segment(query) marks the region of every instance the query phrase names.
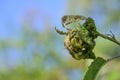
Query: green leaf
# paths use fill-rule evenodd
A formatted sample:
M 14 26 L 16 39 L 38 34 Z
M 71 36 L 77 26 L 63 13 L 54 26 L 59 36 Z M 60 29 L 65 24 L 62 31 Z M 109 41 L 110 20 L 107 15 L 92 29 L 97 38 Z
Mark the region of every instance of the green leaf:
M 89 67 L 89 68 L 83 80 L 95 80 L 95 78 L 97 74 L 101 68 L 107 61 L 100 57 L 98 57 L 95 59 L 94 60 Z

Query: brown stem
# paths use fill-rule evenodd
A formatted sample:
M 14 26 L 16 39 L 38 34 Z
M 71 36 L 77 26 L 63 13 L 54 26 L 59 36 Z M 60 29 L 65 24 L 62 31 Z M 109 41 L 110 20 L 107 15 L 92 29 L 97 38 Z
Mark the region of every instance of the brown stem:
M 117 56 L 107 59 L 107 62 L 117 58 L 120 58 L 120 54 L 119 56 Z

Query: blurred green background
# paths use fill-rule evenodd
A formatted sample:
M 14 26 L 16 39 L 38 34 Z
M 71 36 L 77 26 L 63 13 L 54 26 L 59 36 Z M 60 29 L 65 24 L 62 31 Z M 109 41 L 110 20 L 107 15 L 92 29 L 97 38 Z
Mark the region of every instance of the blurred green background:
M 105 34 L 110 34 L 111 30 L 116 36 L 119 41 L 120 41 L 120 0 L 1 0 L 0 3 L 0 80 L 82 80 L 83 76 L 84 76 L 90 62 L 89 60 L 74 60 L 69 54 L 65 48 L 64 50 L 63 40 L 63 36 L 60 35 L 55 32 L 54 27 L 57 26 L 57 28 L 65 31 L 62 26 L 61 23 L 61 17 L 64 15 L 82 15 L 88 17 L 92 17 L 95 21 L 97 28 L 98 31 Z M 120 55 L 120 47 L 113 43 L 107 40 L 103 39 L 99 37 L 99 38 L 96 39 L 96 46 L 94 50 L 96 56 L 104 57 L 102 58 L 106 59 L 117 55 Z M 120 59 L 116 59 L 106 64 L 99 73 L 98 77 L 97 75 L 97 80 L 120 80 L 119 71 L 120 73 Z

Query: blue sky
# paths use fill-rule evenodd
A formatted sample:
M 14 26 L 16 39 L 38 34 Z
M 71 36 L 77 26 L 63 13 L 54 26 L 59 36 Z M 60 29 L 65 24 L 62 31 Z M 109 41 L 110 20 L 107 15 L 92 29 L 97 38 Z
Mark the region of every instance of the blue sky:
M 61 27 L 61 23 L 60 19 L 62 15 L 63 16 L 65 12 L 67 5 L 68 0 L 0 0 L 0 37 L 6 37 L 14 34 L 18 32 L 16 31 L 20 28 L 21 24 L 20 26 L 20 21 L 21 17 L 25 14 L 27 10 L 34 9 L 35 9 L 42 12 L 42 15 L 40 16 L 50 15 L 51 22 L 51 26 L 54 26 Z M 116 2 L 118 1 L 114 1 L 110 0 L 110 3 L 109 0 L 106 0 L 104 4 L 98 3 L 98 1 L 95 1 L 93 0 L 91 5 L 90 6 L 88 5 L 90 13 L 87 13 L 87 16 L 90 16 L 94 18 L 97 26 L 101 26 L 102 22 L 103 22 L 107 19 L 104 8 L 105 6 L 109 7 L 110 6 L 114 6 L 111 8 L 115 9 L 114 8 L 116 9 L 119 8 L 117 3 Z M 39 17 L 37 17 L 39 18 L 35 20 L 34 25 L 37 27 L 42 27 L 43 24 Z M 84 8 L 82 6 L 78 12 L 85 12 Z M 84 13 L 80 13 L 80 15 L 83 14 L 85 14 L 86 17 L 86 14 Z M 85 1 L 80 0 L 83 2 Z M 69 14 L 71 14 L 70 12 Z M 107 5 L 104 5 L 105 4 Z
M 12 29 L 12 31 L 17 31 L 15 30 L 19 29 L 20 25 L 20 20 L 21 16 L 25 13 L 26 10 L 33 8 L 33 9 L 37 9 L 39 11 L 43 11 L 43 15 L 45 13 L 50 15 L 51 16 L 51 20 L 53 21 L 51 21 L 54 25 L 59 24 L 60 18 L 62 15 L 64 11 L 64 7 L 66 3 L 66 1 L 64 0 L 1 0 L 0 3 L 0 37 L 10 36 L 9 34 L 9 30 L 7 29 Z M 41 22 L 36 20 L 36 24 L 34 25 L 40 24 Z

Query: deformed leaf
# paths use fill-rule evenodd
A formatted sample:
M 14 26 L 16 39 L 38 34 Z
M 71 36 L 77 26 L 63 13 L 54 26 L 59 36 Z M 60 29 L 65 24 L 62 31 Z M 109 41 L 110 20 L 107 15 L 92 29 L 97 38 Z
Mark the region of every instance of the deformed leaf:
M 86 59 L 95 59 L 96 57 L 93 51 L 93 50 L 95 46 L 95 39 L 96 39 L 98 35 L 96 34 L 97 30 L 96 32 L 96 27 L 93 19 L 89 17 L 87 18 L 83 16 L 75 15 L 66 15 L 62 17 L 62 23 L 63 27 L 67 29 L 67 32 L 64 32 L 55 28 L 56 32 L 60 34 L 60 35 L 64 35 L 64 46 L 69 52 L 72 57 L 77 60 Z M 72 23 L 74 22 L 77 22 L 78 25 L 73 25 L 73 28 L 69 29 L 67 26 Z M 82 20 L 82 21 L 85 20 L 85 22 L 83 24 L 78 22 Z

